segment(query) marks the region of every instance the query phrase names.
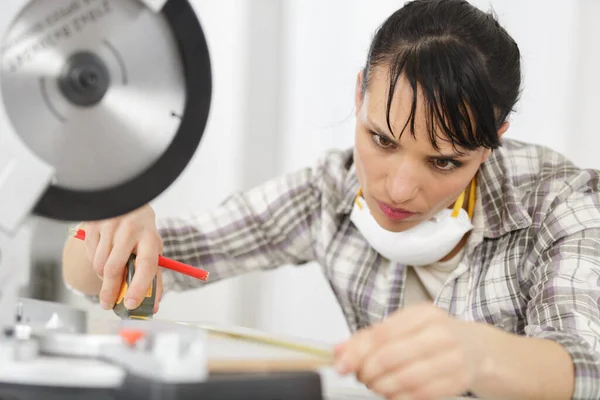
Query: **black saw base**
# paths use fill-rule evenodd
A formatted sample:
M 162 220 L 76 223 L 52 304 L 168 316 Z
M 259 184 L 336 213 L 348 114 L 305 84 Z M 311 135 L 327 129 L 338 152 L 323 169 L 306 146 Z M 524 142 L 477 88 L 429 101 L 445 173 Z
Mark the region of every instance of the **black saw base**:
M 187 384 L 171 384 L 151 381 L 145 378 L 131 375 L 127 376 L 121 388 L 113 389 L 62 388 L 29 386 L 6 384 L 0 383 L 0 400 L 37 400 L 41 399 L 56 400 L 71 400 L 75 399 L 94 400 L 198 400 L 202 399 L 223 400 L 323 400 L 323 395 L 320 375 L 315 372 L 267 372 L 263 373 L 243 373 L 235 374 L 229 373 L 213 374 L 206 382 Z

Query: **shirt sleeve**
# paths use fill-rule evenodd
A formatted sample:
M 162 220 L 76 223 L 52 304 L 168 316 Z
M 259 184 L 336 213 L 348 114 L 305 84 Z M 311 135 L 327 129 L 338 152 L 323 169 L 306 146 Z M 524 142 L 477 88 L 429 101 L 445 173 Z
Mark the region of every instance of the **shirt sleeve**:
M 269 181 L 249 191 L 232 195 L 213 210 L 186 218 L 167 218 L 156 221 L 163 241 L 163 255 L 187 264 L 205 269 L 209 272 L 208 283 L 260 269 L 270 269 L 285 265 L 297 265 L 315 260 L 314 248 L 315 234 L 320 224 L 324 185 L 331 192 L 344 180 L 342 168 L 334 168 L 335 160 L 341 158 L 339 154 L 331 152 L 326 155 L 313 167 L 303 169 Z M 192 289 L 201 286 L 204 282 L 167 270 L 163 270 L 163 285 L 166 291 Z
M 600 398 L 600 211 L 597 194 L 580 196 L 562 202 L 549 213 L 545 219 L 540 235 L 547 244 L 539 256 L 531 274 L 530 300 L 528 304 L 526 334 L 535 337 L 553 340 L 562 345 L 569 353 L 573 362 L 575 377 L 573 399 L 585 399 Z

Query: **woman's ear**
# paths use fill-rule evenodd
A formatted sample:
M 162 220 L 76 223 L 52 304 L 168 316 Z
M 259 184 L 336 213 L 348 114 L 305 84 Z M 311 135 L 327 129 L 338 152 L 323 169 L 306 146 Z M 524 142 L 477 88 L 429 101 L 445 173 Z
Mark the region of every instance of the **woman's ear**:
M 360 69 L 362 70 L 358 73 L 355 91 L 355 114 L 358 114 L 360 109 L 361 109 L 363 100 L 363 88 L 364 70 Z
M 498 136 L 500 140 L 504 134 L 505 134 L 509 127 L 509 123 L 510 122 L 506 121 L 501 124 L 501 125 L 498 130 Z M 483 156 L 482 162 L 484 162 L 488 159 L 492 152 L 492 150 L 490 149 L 486 149 Z
M 498 130 L 498 136 L 500 140 L 504 134 L 505 134 L 509 127 L 509 123 L 510 122 L 506 121 L 502 123 Z

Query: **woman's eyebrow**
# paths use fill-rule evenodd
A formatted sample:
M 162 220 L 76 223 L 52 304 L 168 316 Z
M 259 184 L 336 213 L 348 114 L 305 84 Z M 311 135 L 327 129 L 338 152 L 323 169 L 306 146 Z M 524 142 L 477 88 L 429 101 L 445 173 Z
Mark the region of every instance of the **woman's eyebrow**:
M 440 151 L 438 151 L 436 155 L 432 156 L 432 158 L 446 159 L 463 158 L 467 157 L 469 153 L 462 152 L 458 150 L 455 149 L 453 152 L 449 153 L 444 153 Z
M 384 136 L 391 136 L 389 131 L 386 127 L 386 129 L 383 129 L 380 127 L 373 121 L 367 117 L 366 120 L 367 124 L 371 126 L 372 130 L 376 131 L 375 132 Z
M 366 118 L 367 125 L 369 125 L 369 128 L 379 135 L 380 135 L 393 142 L 397 144 L 397 140 L 394 137 L 390 135 L 388 129 L 383 129 L 370 119 Z M 468 156 L 468 153 L 462 152 L 460 150 L 454 149 L 454 151 L 447 153 L 443 153 L 442 151 L 438 151 L 437 154 L 429 156 L 432 158 L 443 159 L 449 159 L 464 158 Z

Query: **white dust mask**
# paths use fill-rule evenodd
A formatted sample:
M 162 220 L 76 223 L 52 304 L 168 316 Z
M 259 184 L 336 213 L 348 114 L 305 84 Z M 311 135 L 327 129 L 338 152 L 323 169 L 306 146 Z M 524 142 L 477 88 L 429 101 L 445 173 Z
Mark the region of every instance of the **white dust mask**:
M 439 261 L 453 250 L 467 232 L 473 228 L 471 221 L 475 201 L 475 182 L 474 180 L 470 191 L 469 214 L 462 208 L 464 201 L 465 193 L 463 192 L 456 201 L 453 209 L 444 209 L 430 220 L 421 223 L 405 231 L 399 232 L 394 232 L 386 230 L 379 225 L 373 216 L 360 192 L 356 198 L 350 218 L 357 228 L 373 248 L 384 257 L 392 261 L 411 266 L 423 266 Z

